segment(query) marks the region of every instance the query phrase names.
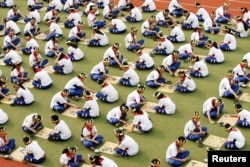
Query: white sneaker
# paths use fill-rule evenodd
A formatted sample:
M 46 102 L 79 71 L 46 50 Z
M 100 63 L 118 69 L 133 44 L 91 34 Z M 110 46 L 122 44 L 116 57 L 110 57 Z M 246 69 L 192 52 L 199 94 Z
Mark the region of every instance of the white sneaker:
M 244 88 L 248 87 L 247 86 L 245 83 L 241 82 L 239 82 L 239 86 Z

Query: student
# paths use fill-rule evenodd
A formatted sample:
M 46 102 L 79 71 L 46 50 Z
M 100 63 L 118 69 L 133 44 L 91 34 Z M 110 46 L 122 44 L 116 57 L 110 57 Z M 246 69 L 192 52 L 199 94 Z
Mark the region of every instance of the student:
M 100 31 L 98 27 L 96 26 L 98 25 L 93 25 L 92 28 L 92 33 L 91 38 L 88 42 L 88 45 L 86 46 L 91 47 L 100 47 L 105 46 L 109 44 L 109 40 L 106 34 L 101 30 Z
M 35 134 L 44 127 L 43 126 L 41 115 L 40 115 L 36 113 L 32 113 L 32 114 L 27 115 L 24 120 L 22 125 L 22 129 L 26 132 L 30 134 Z
M 60 160 L 59 160 L 62 167 L 78 167 L 82 161 L 83 163 L 84 161 L 84 160 L 81 154 L 77 154 L 77 148 L 75 147 L 69 147 L 71 148 L 67 148 L 63 149 L 62 154 L 61 152 Z
M 23 142 L 25 146 L 25 151 L 26 155 L 24 156 L 23 161 L 25 163 L 30 163 L 39 164 L 45 161 L 46 158 L 44 150 L 41 148 L 37 141 L 32 140 L 28 137 L 24 137 L 23 140 Z
M 154 1 L 155 0 L 144 0 L 143 4 L 142 4 L 141 8 L 143 12 L 154 12 L 156 9 L 156 5 Z
M 174 102 L 172 101 L 170 97 L 162 93 L 157 91 L 153 96 L 158 100 L 158 104 L 154 107 L 154 109 L 157 113 L 169 115 L 175 114 L 176 110 L 176 106 Z
M 203 78 L 207 76 L 208 76 L 209 72 L 208 73 L 208 68 L 205 62 L 202 60 L 197 56 L 191 56 L 191 59 L 190 60 L 192 64 L 192 66 L 189 70 L 189 74 L 194 77 Z
M 171 0 L 171 2 L 169 4 L 168 8 L 170 12 L 173 16 L 178 17 L 183 16 L 183 10 L 184 10 L 182 6 L 180 4 L 178 0 Z
M 62 91 L 60 91 L 53 96 L 51 100 L 50 107 L 52 110 L 57 111 L 61 113 L 65 111 L 68 107 L 72 107 L 79 108 L 78 106 L 72 103 L 70 103 L 70 102 L 67 98 L 69 95 L 69 90 L 65 89 Z
M 100 111 L 99 106 L 96 100 L 93 96 L 90 91 L 86 90 L 85 90 L 83 94 L 83 96 L 86 101 L 84 105 L 80 110 L 76 111 L 77 112 L 77 116 L 81 118 L 93 119 L 94 118 L 98 117 L 100 113 L 98 112 Z
M 7 131 L 5 127 L 0 127 L 0 153 L 8 154 L 11 153 L 15 146 L 15 139 L 13 138 L 8 139 L 7 136 Z
M 206 9 L 202 7 L 200 3 L 199 2 L 195 2 L 195 6 L 197 9 L 196 15 L 199 21 L 200 21 L 204 22 L 206 19 L 207 17 L 208 19 L 209 15 Z
M 204 116 L 208 117 L 209 122 L 213 124 L 214 123 L 216 123 L 211 119 L 217 118 L 222 114 L 224 107 L 224 102 L 219 98 L 213 97 L 211 97 L 207 99 L 203 104 L 203 112 Z
M 219 44 L 219 48 L 223 51 L 232 51 L 236 50 L 237 46 L 237 42 L 235 36 L 232 34 L 231 29 L 226 26 L 222 26 L 222 31 L 225 35 L 223 41 L 220 41 Z
M 239 85 L 235 83 L 234 78 L 235 73 L 234 72 L 233 70 L 229 70 L 227 73 L 227 75 L 220 81 L 219 88 L 219 96 L 221 97 L 225 97 L 230 98 L 232 97 L 236 99 L 239 99 L 239 95 L 243 92 L 240 90 L 239 89 Z
M 105 167 L 118 167 L 118 165 L 112 160 L 107 157 L 106 157 L 102 155 L 88 155 L 88 158 L 92 166 Z
M 198 147 L 202 147 L 203 145 L 201 141 L 201 139 L 205 137 L 207 134 L 207 127 L 203 126 L 202 128 L 200 121 L 200 113 L 198 112 L 194 112 L 192 117 L 191 120 L 190 120 L 185 124 L 184 129 L 184 133 L 185 137 L 189 140 L 196 141 L 196 142 L 198 145 Z
M 112 155 L 117 156 L 135 156 L 139 151 L 139 147 L 137 143 L 133 138 L 129 136 L 124 134 L 124 131 L 118 128 L 117 128 L 113 131 L 115 131 L 115 136 L 117 139 L 117 145 L 114 149 L 115 153 Z
M 138 85 L 140 81 L 139 75 L 137 73 L 133 68 L 131 68 L 127 62 L 123 62 L 122 66 L 123 66 L 124 73 L 122 77 L 120 78 L 119 83 L 119 84 L 130 87 Z
M 173 50 L 172 54 L 166 57 L 162 60 L 162 64 L 164 67 L 166 72 L 170 72 L 168 73 L 172 76 L 174 76 L 174 72 L 180 67 L 181 63 L 179 60 L 178 62 L 179 56 L 180 55 L 178 50 Z
M 132 108 L 131 106 L 131 110 L 134 115 L 133 121 L 131 129 L 128 130 L 128 132 L 145 133 L 147 133 L 151 131 L 153 127 L 153 125 L 149 117 L 148 113 L 142 110 L 141 107 L 137 107 L 133 106 Z
M 115 87 L 111 84 L 103 80 L 97 80 L 97 82 L 100 86 L 101 87 L 101 91 L 96 93 L 96 97 L 102 101 L 108 103 L 112 103 L 118 100 L 119 98 L 118 92 Z
M 61 52 L 60 51 L 58 55 L 57 53 L 57 56 L 53 66 L 53 68 L 55 71 L 55 73 L 66 74 L 64 75 L 69 74 L 73 71 L 73 66 L 72 62 L 68 56 Z
M 134 6 L 134 4 L 132 3 L 128 3 L 126 6 L 127 10 L 128 8 L 129 13 L 130 14 L 126 16 L 125 19 L 129 22 L 138 22 L 142 21 L 143 17 L 143 16 L 139 8 Z
M 234 107 L 235 111 L 238 114 L 228 114 L 232 117 L 236 117 L 238 118 L 237 122 L 237 126 L 242 127 L 250 128 L 250 111 L 247 110 L 243 108 L 243 107 L 240 103 L 236 103 Z
M 11 94 L 10 93 L 9 88 L 7 86 L 7 78 L 3 76 L 1 76 L 0 79 L 0 99 L 7 98 L 7 95 Z
M 199 21 L 196 15 L 192 12 L 185 10 L 183 11 L 184 19 L 185 20 L 183 20 L 181 25 L 182 29 L 187 30 L 192 30 L 198 27 L 199 25 Z
M 226 23 L 230 22 L 231 16 L 231 15 L 229 12 L 228 14 L 230 3 L 226 2 L 224 2 L 222 6 L 220 6 L 215 10 L 216 16 L 215 21 L 219 23 Z
M 8 117 L 7 113 L 5 113 L 0 107 L 0 125 L 2 125 L 8 122 Z
M 196 85 L 193 79 L 187 76 L 185 72 L 186 71 L 179 71 L 178 73 L 179 81 L 178 81 L 169 87 L 171 88 L 176 85 L 176 91 L 178 91 L 182 93 L 190 93 L 194 91 L 195 91 L 196 87 Z
M 89 88 L 85 86 L 83 82 L 85 81 L 88 76 L 84 73 L 81 73 L 77 75 L 73 78 L 69 80 L 66 84 L 64 88 L 68 90 L 69 91 L 69 95 L 72 99 L 77 100 L 81 97 L 83 96 L 84 91 L 86 91 L 86 90 L 91 92 L 93 93 L 96 91 L 89 89 Z
M 186 142 L 186 138 L 182 136 L 179 136 L 177 140 L 176 140 L 171 144 L 168 147 L 166 153 L 166 160 L 170 165 L 175 166 L 181 166 L 181 165 L 189 160 L 188 155 L 189 157 L 190 152 L 189 150 L 185 150 L 184 151 L 183 146 Z
M 185 41 L 185 35 L 182 29 L 175 24 L 176 23 L 170 23 L 168 27 L 170 32 L 168 36 L 167 35 L 167 39 L 174 43 L 180 43 Z
M 93 119 L 89 119 L 91 120 L 87 120 L 84 125 L 82 129 L 81 137 L 81 141 L 83 145 L 87 147 L 88 149 L 93 150 L 95 149 L 95 147 L 101 144 L 103 140 L 103 136 L 98 134 L 98 132 Z
M 130 107 L 134 107 L 134 106 L 139 108 L 140 107 L 146 104 L 147 102 L 146 98 L 143 95 L 144 92 L 146 87 L 144 85 L 140 84 L 138 84 L 137 87 L 137 89 L 128 94 L 127 98 L 126 105 Z
M 138 30 L 136 26 L 132 26 L 131 29 L 130 33 L 126 35 L 125 39 L 125 43 L 126 47 L 129 51 L 133 51 L 138 49 L 142 49 L 144 46 L 144 39 L 137 40 L 136 37 L 136 36 L 138 32 Z
M 60 120 L 58 115 L 51 115 L 51 121 L 54 125 L 55 124 L 54 130 L 48 134 L 48 138 L 46 138 L 50 141 L 65 141 L 70 139 L 72 135 L 71 131 L 66 123 L 62 120 Z
M 152 88 L 156 88 L 162 86 L 166 84 L 166 80 L 163 76 L 163 75 L 165 71 L 165 67 L 163 65 L 159 65 L 157 68 L 149 73 L 146 79 L 146 85 Z
M 27 106 L 32 104 L 33 102 L 34 104 L 34 97 L 33 95 L 28 88 L 24 87 L 21 82 L 15 82 L 13 85 L 13 87 L 16 92 L 16 96 L 13 100 L 13 103 L 9 104 L 12 106 Z
M 224 54 L 219 47 L 217 43 L 217 42 L 210 40 L 208 40 L 206 46 L 207 44 L 208 49 L 209 47 L 209 52 L 207 58 L 206 56 L 205 61 L 208 63 L 215 64 L 219 64 L 223 63 L 225 58 L 224 59 Z
M 119 106 L 112 109 L 108 112 L 107 117 L 106 117 L 108 122 L 113 125 L 118 126 L 122 123 L 125 125 L 127 124 L 126 120 L 127 116 L 127 112 L 129 111 L 129 107 L 124 103 Z
M 228 149 L 242 149 L 245 145 L 245 138 L 240 130 L 237 128 L 232 127 L 229 123 L 228 123 L 224 125 L 226 132 L 230 133 L 229 134 L 227 139 L 225 143 L 224 142 L 224 147 Z
M 47 71 L 46 71 L 40 67 L 38 66 L 34 66 L 33 69 L 35 73 L 34 77 L 33 78 L 32 84 L 35 88 L 42 89 L 46 89 L 50 88 L 53 84 L 53 82 L 50 76 Z

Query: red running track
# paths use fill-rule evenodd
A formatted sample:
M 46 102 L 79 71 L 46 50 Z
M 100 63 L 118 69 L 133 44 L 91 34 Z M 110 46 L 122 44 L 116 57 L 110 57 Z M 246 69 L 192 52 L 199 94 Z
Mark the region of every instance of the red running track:
M 180 4 L 186 9 L 195 13 L 196 13 L 197 10 L 194 5 L 196 1 L 200 2 L 202 7 L 203 7 L 209 12 L 210 12 L 214 11 L 217 7 L 222 6 L 224 2 L 229 2 L 230 4 L 229 13 L 231 13 L 233 17 L 234 16 L 240 15 L 239 10 L 238 12 L 239 7 L 247 7 L 250 11 L 250 1 L 246 0 L 229 0 L 225 1 L 217 0 L 179 0 Z M 171 0 L 154 0 L 156 4 L 158 10 L 162 10 L 168 8 L 168 6 Z M 140 6 L 143 4 L 144 0 L 131 0 L 132 3 L 136 6 Z M 114 0 L 116 3 L 117 4 L 119 0 Z

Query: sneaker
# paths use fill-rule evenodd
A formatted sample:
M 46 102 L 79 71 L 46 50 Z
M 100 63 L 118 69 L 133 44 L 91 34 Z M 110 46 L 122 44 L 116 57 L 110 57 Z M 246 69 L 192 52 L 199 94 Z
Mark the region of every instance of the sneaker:
M 76 101 L 80 99 L 80 97 L 78 96 L 72 96 L 71 98 L 72 100 L 76 100 Z
M 2 55 L 0 51 L 0 58 L 4 57 L 4 55 L 3 53 Z
M 240 87 L 245 88 L 248 86 L 244 83 L 240 82 L 239 85 Z
M 5 154 L 4 159 L 11 160 L 12 158 L 12 156 L 10 155 L 6 155 Z

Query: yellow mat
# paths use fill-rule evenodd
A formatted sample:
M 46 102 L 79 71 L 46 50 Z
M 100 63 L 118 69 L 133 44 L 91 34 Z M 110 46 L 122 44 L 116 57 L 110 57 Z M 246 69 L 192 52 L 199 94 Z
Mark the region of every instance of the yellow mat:
M 147 112 L 156 113 L 156 110 L 155 112 L 154 108 L 157 104 L 158 103 L 148 102 L 144 105 L 143 106 L 141 109 Z
M 85 38 L 84 41 L 78 43 L 78 44 L 87 45 L 89 40 L 91 40 L 89 38 Z
M 6 104 L 10 104 L 13 103 L 13 99 L 17 96 L 13 95 L 8 95 L 7 97 L 2 99 L 1 102 L 2 103 Z
M 100 148 L 100 151 L 104 153 L 111 154 L 115 153 L 114 152 L 114 148 L 118 145 L 116 143 L 108 142 L 109 141 L 105 142 Z
M 74 118 L 77 118 L 77 109 L 74 107 L 70 107 L 66 109 L 62 114 L 62 115 Z
M 175 86 L 170 88 L 170 85 L 162 85 L 164 86 L 160 86 L 157 90 L 158 91 L 166 93 L 173 93 L 175 90 Z
M 46 34 L 45 33 L 41 33 L 35 36 L 36 39 L 42 40 L 46 39 Z
M 33 80 L 28 81 L 30 82 L 24 82 L 23 85 L 24 86 L 28 88 L 33 88 L 34 86 L 32 84 Z
M 46 127 L 43 128 L 43 129 L 38 132 L 35 136 L 45 139 L 47 139 L 49 134 L 50 133 L 54 130 Z
M 107 82 L 111 84 L 118 84 L 120 79 L 121 79 L 121 77 L 115 76 L 108 76 L 106 79 Z
M 194 160 L 192 160 L 184 167 L 207 167 L 207 164 L 206 163 Z
M 12 158 L 18 161 L 22 161 L 24 158 L 24 157 L 26 154 L 25 148 L 21 147 L 19 147 L 10 154 Z
M 5 59 L 1 58 L 0 60 L 0 64 L 1 66 L 5 66 L 6 64 L 2 61 Z
M 54 73 L 54 70 L 52 65 L 46 65 L 48 66 L 44 67 L 44 70 L 48 72 L 49 73 Z
M 210 135 L 204 140 L 203 144 L 211 147 L 218 148 L 222 146 L 226 141 L 226 139 L 224 138 L 212 135 Z
M 250 102 L 250 93 L 244 93 L 240 96 L 239 100 L 247 102 Z
M 224 124 L 228 123 L 232 126 L 234 126 L 236 123 L 238 119 L 237 117 L 232 117 L 227 114 L 223 114 L 219 120 L 218 119 L 217 123 L 221 123 L 222 122 Z
M 136 63 L 132 62 L 128 62 L 129 67 L 133 69 L 137 68 L 135 66 Z
M 150 54 L 150 52 L 154 49 L 150 48 L 143 48 L 142 52 L 143 51 L 145 53 Z

